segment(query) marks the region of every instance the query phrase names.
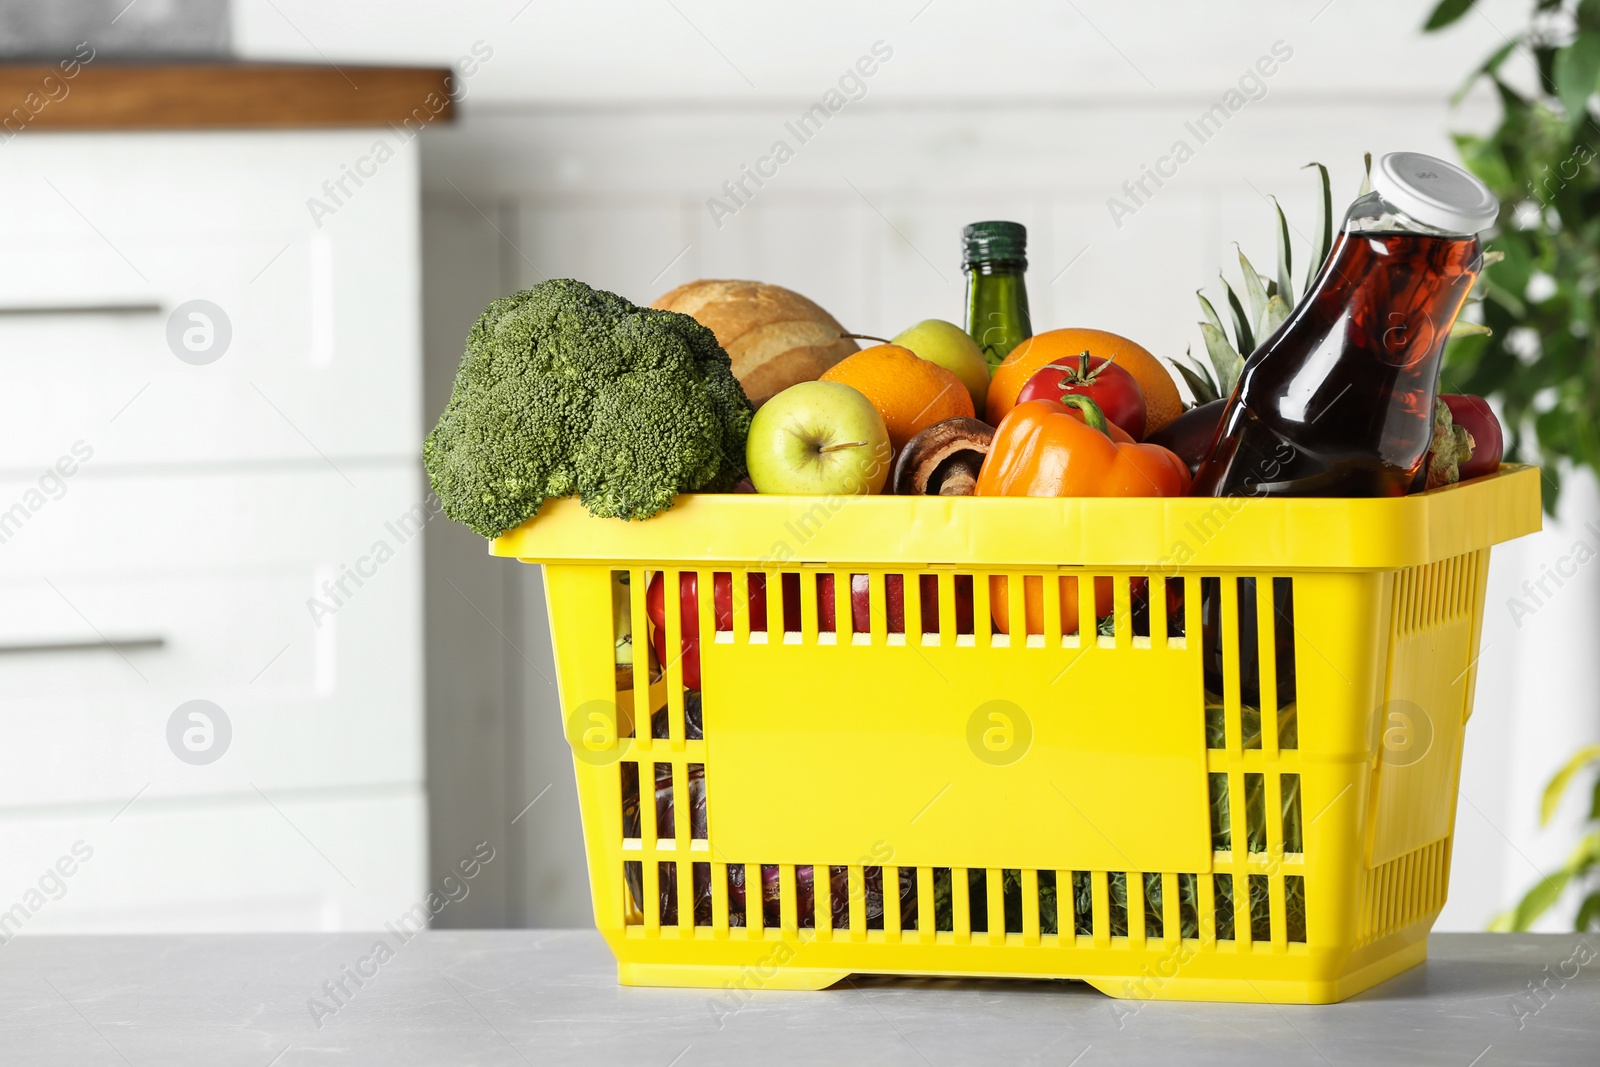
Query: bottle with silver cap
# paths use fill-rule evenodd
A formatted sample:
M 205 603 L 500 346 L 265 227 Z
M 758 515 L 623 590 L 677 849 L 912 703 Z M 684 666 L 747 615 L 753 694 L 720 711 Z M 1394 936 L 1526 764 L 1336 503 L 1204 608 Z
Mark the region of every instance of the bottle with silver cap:
M 1249 356 L 1194 484 L 1194 495 L 1395 496 L 1407 493 L 1428 449 L 1443 345 L 1483 265 L 1478 232 L 1495 222 L 1499 205 L 1487 186 L 1462 169 L 1424 154 L 1401 152 L 1383 156 L 1373 174 L 1373 191 L 1352 203 L 1326 262 L 1286 321 Z

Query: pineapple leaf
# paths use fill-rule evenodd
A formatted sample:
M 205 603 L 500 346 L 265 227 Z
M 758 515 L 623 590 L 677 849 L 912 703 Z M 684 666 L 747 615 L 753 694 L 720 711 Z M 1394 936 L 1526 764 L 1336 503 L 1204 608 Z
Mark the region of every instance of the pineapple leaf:
M 1173 361 L 1174 365 L 1189 388 L 1196 406 L 1220 399 L 1218 387 L 1210 371 L 1193 358 L 1191 350 L 1186 349 L 1185 356 Z
M 1274 333 L 1290 315 L 1291 309 L 1287 302 L 1280 296 L 1276 294 L 1269 298 L 1263 316 L 1261 327 L 1261 333 L 1263 341 Z
M 1215 309 L 1208 299 L 1204 296 L 1202 291 L 1197 290 L 1196 294 L 1206 319 L 1212 326 L 1220 332 L 1224 329 L 1223 324 Z
M 1212 327 L 1207 323 L 1201 323 L 1201 329 L 1209 358 L 1215 370 L 1218 395 L 1227 395 L 1231 393 L 1243 368 L 1244 358 L 1229 343 L 1223 332 Z
M 1288 224 L 1279 202 L 1273 196 L 1272 201 L 1277 215 L 1277 261 L 1276 294 L 1287 303 L 1293 301 L 1292 284 L 1292 249 Z
M 1242 302 L 1225 277 L 1219 271 L 1219 279 L 1222 283 L 1234 324 L 1236 347 L 1238 352 L 1247 353 L 1253 350 L 1255 346 L 1250 321 L 1247 317 Z
M 1321 163 L 1313 162 L 1305 166 L 1315 168 L 1319 171 L 1322 191 L 1322 210 L 1318 217 L 1307 269 L 1305 288 L 1308 292 L 1327 257 L 1332 246 L 1332 207 L 1331 186 L 1327 167 Z
M 1372 191 L 1371 178 L 1371 166 L 1372 156 L 1369 151 L 1364 154 L 1364 176 L 1358 194 L 1358 198 L 1366 195 Z
M 1236 242 L 1236 250 L 1242 271 L 1244 292 L 1249 305 L 1250 319 L 1253 333 L 1258 336 L 1265 336 L 1261 328 L 1263 315 L 1266 309 L 1267 297 L 1261 277 Z

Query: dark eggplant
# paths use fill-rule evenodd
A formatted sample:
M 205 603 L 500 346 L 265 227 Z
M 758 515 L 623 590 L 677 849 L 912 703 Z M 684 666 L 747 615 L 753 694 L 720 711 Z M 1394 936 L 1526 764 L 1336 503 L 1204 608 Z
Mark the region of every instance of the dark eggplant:
M 1185 462 L 1192 477 L 1208 452 L 1220 423 L 1227 401 L 1225 397 L 1188 410 L 1168 424 L 1145 438 L 1145 442 L 1160 445 L 1172 451 Z

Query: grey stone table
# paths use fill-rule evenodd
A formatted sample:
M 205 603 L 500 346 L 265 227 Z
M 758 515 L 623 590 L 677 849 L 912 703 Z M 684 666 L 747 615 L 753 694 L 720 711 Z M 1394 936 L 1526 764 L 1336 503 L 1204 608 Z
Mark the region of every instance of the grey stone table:
M 823 993 L 762 992 L 739 1004 L 710 991 L 620 988 L 615 984 L 613 959 L 596 933 L 584 931 L 476 931 L 417 933 L 381 962 L 370 957 L 376 934 L 315 934 L 20 937 L 0 946 L 0 1064 L 286 1067 L 320 1064 L 422 1065 L 619 1064 L 641 1067 L 719 1063 L 891 1064 L 924 1067 L 947 1064 L 1326 1064 L 1488 1067 L 1495 1065 L 1600 1065 L 1600 938 L 1571 935 L 1435 935 L 1427 964 L 1338 1006 L 1294 1007 L 1115 1002 L 1081 983 L 854 978 Z M 358 987 L 345 968 L 371 973 Z

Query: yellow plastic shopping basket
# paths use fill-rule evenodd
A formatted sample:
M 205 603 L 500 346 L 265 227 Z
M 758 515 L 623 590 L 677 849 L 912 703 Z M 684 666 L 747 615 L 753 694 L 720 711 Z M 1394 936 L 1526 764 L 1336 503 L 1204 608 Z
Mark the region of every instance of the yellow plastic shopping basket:
M 493 553 L 543 565 L 568 740 L 573 745 L 596 920 L 630 985 L 821 989 L 852 973 L 1078 978 L 1116 997 L 1304 1003 L 1338 1001 L 1420 962 L 1446 892 L 1464 723 L 1471 711 L 1489 547 L 1540 527 L 1539 472 L 1507 465 L 1497 475 L 1399 499 L 1127 499 L 688 496 L 646 523 L 593 518 L 569 498 L 493 542 Z M 647 585 L 658 575 L 664 600 L 663 668 L 646 652 Z M 685 689 L 684 630 L 697 639 L 699 690 Z M 618 639 L 632 632 L 636 669 L 616 667 Z M 685 627 L 679 597 L 691 573 L 699 591 Z

